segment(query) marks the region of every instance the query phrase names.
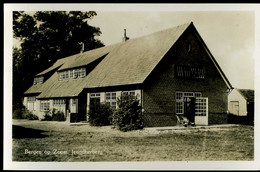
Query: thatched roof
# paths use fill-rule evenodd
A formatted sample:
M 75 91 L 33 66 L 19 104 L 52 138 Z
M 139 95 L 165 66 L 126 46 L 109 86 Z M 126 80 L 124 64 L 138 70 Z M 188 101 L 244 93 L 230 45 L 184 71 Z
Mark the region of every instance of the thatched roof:
M 129 40 L 125 42 L 109 46 L 96 49 L 62 59 L 65 61 L 57 71 L 84 66 L 88 68 L 88 64 L 100 58 L 104 57 L 90 73 L 86 77 L 82 78 L 59 81 L 57 72 L 53 75 L 44 83 L 39 86 L 35 85 L 30 88 L 26 93 L 33 91 L 42 93 L 37 98 L 64 97 L 71 97 L 76 96 L 85 88 L 93 88 L 134 84 L 142 84 L 149 75 L 162 59 L 169 50 L 180 37 L 188 27 L 193 26 L 192 22 L 176 27 L 151 34 L 141 37 Z
M 124 43 L 119 44 L 114 50 L 110 52 L 104 60 L 90 73 L 88 77 L 90 82 L 86 82 L 85 88 L 112 86 L 143 83 L 147 76 L 152 72 L 155 67 L 173 45 L 181 35 L 187 28 L 190 24 L 185 24 L 180 26 L 179 26 L 135 39 L 131 39 Z
M 254 90 L 250 89 L 237 89 L 240 94 L 249 102 L 254 102 Z

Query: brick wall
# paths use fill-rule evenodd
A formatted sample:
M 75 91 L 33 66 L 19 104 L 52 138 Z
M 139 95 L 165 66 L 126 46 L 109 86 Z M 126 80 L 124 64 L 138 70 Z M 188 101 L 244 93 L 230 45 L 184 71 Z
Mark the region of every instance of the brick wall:
M 209 119 L 209 124 L 223 123 L 227 123 L 226 113 L 227 111 L 227 86 L 203 47 L 196 36 L 192 31 L 188 31 L 180 37 L 180 38 L 157 66 L 144 83 L 143 88 L 143 103 L 145 126 L 161 126 L 174 125 L 176 124 L 175 111 L 175 97 L 176 91 L 201 92 L 203 97 L 208 97 Z M 174 65 L 186 65 L 194 67 L 203 67 L 205 70 L 205 79 L 198 79 L 176 78 L 174 75 Z M 187 52 L 187 42 L 191 43 L 191 52 Z

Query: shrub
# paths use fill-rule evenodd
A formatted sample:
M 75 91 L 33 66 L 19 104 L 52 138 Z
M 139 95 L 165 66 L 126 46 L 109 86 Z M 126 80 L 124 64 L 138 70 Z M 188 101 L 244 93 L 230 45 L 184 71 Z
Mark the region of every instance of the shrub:
M 110 117 L 113 113 L 113 111 L 110 106 L 110 105 L 103 103 L 98 102 L 94 102 L 89 105 L 89 114 L 88 112 L 89 117 L 89 121 L 90 125 L 95 126 L 103 126 L 110 125 Z
M 18 108 L 13 111 L 13 118 L 16 119 L 26 119 L 33 120 L 37 120 L 39 119 L 38 116 L 35 115 L 31 112 L 25 107 L 24 106 L 19 108 Z
M 59 111 L 56 111 L 56 109 L 53 109 L 52 112 L 52 120 L 55 121 L 65 121 L 66 120 L 63 112 Z
M 20 109 L 15 109 L 13 112 L 13 119 L 24 119 L 23 113 L 23 109 L 22 109 L 18 108 Z
M 50 115 L 50 111 L 46 111 L 44 116 L 42 120 L 43 121 L 52 121 L 52 116 Z
M 13 114 L 12 115 L 13 119 L 24 119 L 24 115 L 23 115 L 25 108 L 25 106 L 21 104 L 15 104 L 17 105 L 13 105 Z
M 35 115 L 31 113 L 28 113 L 25 117 L 26 119 L 31 120 L 38 120 L 39 119 L 38 116 Z
M 139 101 L 136 96 L 130 95 L 123 95 L 117 99 L 118 109 L 113 113 L 112 122 L 114 126 L 120 130 L 125 132 L 127 131 L 141 129 L 143 128 L 143 123 L 142 108 L 139 104 Z
M 38 120 L 39 119 L 38 116 L 35 115 L 27 109 L 24 109 L 23 113 L 24 119 L 33 120 Z
M 66 120 L 63 112 L 59 111 L 56 111 L 58 110 L 54 108 L 54 109 L 51 110 L 53 111 L 46 111 L 43 119 L 41 120 L 44 121 L 64 121 Z

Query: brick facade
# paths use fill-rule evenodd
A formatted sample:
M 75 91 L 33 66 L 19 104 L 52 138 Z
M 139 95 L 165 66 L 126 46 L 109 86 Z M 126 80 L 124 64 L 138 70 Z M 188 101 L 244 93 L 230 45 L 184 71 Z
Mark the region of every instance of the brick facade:
M 176 95 L 176 91 L 197 92 L 201 92 L 203 97 L 208 97 L 208 101 L 209 119 L 208 117 L 209 124 L 214 124 L 227 123 L 227 86 L 221 76 L 214 64 L 207 53 L 203 45 L 193 30 L 186 30 L 184 34 L 179 39 L 172 47 L 143 84 L 143 103 L 145 126 L 163 126 L 176 125 L 177 121 L 175 114 Z M 174 72 L 174 65 L 182 65 L 194 67 L 203 67 L 205 72 L 205 79 L 198 79 L 176 78 Z M 191 44 L 191 51 L 188 53 L 187 47 L 187 43 Z

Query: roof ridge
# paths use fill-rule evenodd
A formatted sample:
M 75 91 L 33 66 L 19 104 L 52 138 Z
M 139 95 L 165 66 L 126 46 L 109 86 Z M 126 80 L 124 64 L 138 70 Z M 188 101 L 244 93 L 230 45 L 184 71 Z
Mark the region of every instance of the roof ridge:
M 154 32 L 144 35 L 137 37 L 131 39 L 131 38 L 125 42 L 121 42 L 115 43 L 118 44 L 118 43 L 121 44 L 126 43 L 133 40 L 140 39 L 145 38 L 143 37 L 148 37 L 152 35 L 158 34 L 164 32 L 175 29 L 179 27 L 187 26 L 187 27 L 192 24 L 194 23 L 192 21 L 190 22 L 179 25 L 173 26 L 175 27 L 170 27 L 165 29 Z M 111 44 L 111 45 L 115 45 L 116 44 Z

